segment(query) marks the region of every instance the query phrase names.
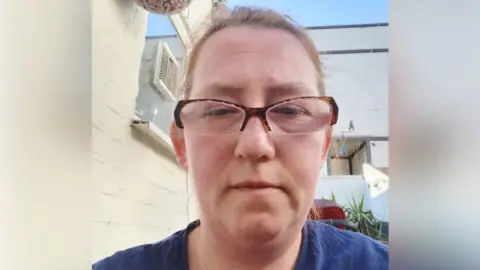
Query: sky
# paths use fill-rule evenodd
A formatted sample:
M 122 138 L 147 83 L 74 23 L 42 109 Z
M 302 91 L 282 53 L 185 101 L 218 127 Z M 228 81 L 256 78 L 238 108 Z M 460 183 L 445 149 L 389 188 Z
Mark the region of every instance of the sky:
M 292 0 L 231 0 L 228 2 L 230 7 L 241 5 L 246 5 L 272 8 L 284 14 L 290 15 L 297 22 L 304 26 L 315 26 L 338 25 L 388 22 L 388 0 Z M 166 35 L 172 35 L 176 33 L 168 17 L 150 13 L 148 18 L 147 29 L 147 36 Z

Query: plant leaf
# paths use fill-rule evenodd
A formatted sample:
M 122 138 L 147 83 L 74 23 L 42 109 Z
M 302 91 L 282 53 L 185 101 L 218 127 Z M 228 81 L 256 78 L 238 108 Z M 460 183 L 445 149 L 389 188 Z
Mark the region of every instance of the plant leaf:
M 363 211 L 364 203 L 364 195 L 366 194 L 362 194 L 361 200 L 359 204 L 359 210 L 362 211 Z

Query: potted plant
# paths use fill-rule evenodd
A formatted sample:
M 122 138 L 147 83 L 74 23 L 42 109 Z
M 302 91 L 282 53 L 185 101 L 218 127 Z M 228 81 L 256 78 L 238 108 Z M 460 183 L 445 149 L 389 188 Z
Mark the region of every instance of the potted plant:
M 353 197 L 347 206 L 342 206 L 345 212 L 348 220 L 352 221 L 354 223 L 358 225 L 358 231 L 370 237 L 383 242 L 388 241 L 388 236 L 382 232 L 382 221 L 377 220 L 373 214 L 371 210 L 364 210 L 364 194 L 361 199 L 358 203 Z
M 381 229 L 385 227 L 382 221 L 376 219 L 371 210 L 364 210 L 364 195 L 363 195 L 358 203 L 354 197 L 346 206 L 341 206 L 346 215 L 346 219 L 357 225 L 358 232 L 362 233 L 372 238 L 380 241 L 385 244 L 388 243 L 388 233 Z M 335 202 L 336 200 L 334 193 L 331 194 L 331 200 Z

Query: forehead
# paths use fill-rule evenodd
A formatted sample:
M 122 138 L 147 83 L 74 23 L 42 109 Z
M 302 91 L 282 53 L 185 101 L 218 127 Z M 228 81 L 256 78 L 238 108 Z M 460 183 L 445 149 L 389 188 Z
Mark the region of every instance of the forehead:
M 314 95 L 318 93 L 316 86 L 317 78 L 314 66 L 301 42 L 293 35 L 284 30 L 249 27 L 233 27 L 221 30 L 206 40 L 200 50 L 195 68 L 193 72 L 192 98 L 218 98 L 223 95 L 230 96 L 268 94 L 283 95 Z

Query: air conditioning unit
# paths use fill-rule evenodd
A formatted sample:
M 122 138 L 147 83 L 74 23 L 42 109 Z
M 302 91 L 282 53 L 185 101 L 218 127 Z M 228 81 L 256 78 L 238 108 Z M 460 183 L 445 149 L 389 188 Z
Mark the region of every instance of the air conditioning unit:
M 175 57 L 168 46 L 166 42 L 159 41 L 157 48 L 156 62 L 154 62 L 155 66 L 153 69 L 153 84 L 158 92 L 161 94 L 166 101 L 176 101 L 176 99 L 179 95 L 179 80 L 180 68 L 178 63 Z

